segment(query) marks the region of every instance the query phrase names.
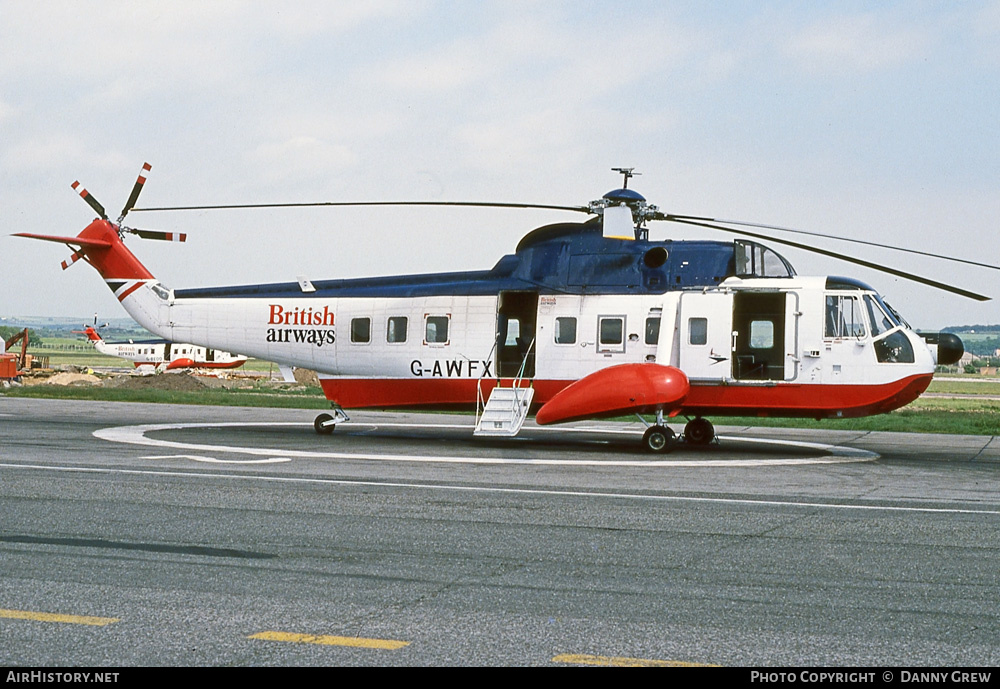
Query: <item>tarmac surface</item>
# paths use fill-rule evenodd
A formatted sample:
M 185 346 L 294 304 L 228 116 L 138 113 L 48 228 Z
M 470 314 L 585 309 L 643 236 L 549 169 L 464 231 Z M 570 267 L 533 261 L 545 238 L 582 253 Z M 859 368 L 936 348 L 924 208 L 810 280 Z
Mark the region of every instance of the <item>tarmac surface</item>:
M 472 416 L 358 412 L 331 436 L 316 435 L 310 411 L 13 399 L 0 399 L 0 664 L 21 666 L 368 665 L 714 664 L 736 666 L 994 666 L 1000 663 L 1000 567 L 1000 438 L 720 427 L 721 443 L 652 456 L 639 450 L 640 424 L 582 423 L 556 429 L 529 427 L 515 440 L 473 439 Z

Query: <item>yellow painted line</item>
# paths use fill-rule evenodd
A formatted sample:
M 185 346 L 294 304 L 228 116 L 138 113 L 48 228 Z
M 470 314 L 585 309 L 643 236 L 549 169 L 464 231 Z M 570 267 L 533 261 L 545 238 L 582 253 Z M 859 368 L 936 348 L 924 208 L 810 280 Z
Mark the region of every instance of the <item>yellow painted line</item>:
M 720 667 L 716 665 L 670 660 L 662 660 L 621 657 L 611 657 L 577 654 L 560 654 L 553 658 L 551 662 L 600 666 L 627 667 Z
M 394 640 L 324 635 L 314 635 L 273 631 L 266 631 L 251 635 L 247 638 L 254 639 L 295 643 L 304 643 L 355 647 L 360 648 L 373 648 L 387 650 L 395 650 L 407 646 L 410 642 Z
M 21 619 L 48 622 L 52 622 L 87 625 L 98 626 L 104 626 L 118 622 L 121 618 L 114 618 L 47 613 L 41 612 L 0 609 L 0 618 Z

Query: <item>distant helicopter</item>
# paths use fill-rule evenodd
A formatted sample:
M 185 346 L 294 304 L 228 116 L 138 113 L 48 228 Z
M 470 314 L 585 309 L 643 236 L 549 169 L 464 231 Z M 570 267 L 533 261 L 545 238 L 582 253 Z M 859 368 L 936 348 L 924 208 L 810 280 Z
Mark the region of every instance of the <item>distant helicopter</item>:
M 246 356 L 194 345 L 190 343 L 176 343 L 161 339 L 131 340 L 124 342 L 106 342 L 96 328 L 88 325 L 83 330 L 72 332 L 86 335 L 97 351 L 103 354 L 127 359 L 132 362 L 136 368 L 147 367 L 158 370 L 205 369 L 232 369 L 240 367 L 248 360 Z
M 886 413 L 910 403 L 928 388 L 936 364 L 956 363 L 964 351 L 960 338 L 948 333 L 917 334 L 870 286 L 853 278 L 797 275 L 786 258 L 756 241 L 650 241 L 647 222 L 670 221 L 774 241 L 862 265 L 980 301 L 989 297 L 886 266 L 750 231 L 747 227 L 815 234 L 760 224 L 664 213 L 628 186 L 633 168 L 613 168 L 624 177 L 623 186 L 584 206 L 473 202 L 342 202 L 134 208 L 149 168 L 147 163 L 116 223 L 84 188 L 78 192 L 100 216 L 75 237 L 18 233 L 22 236 L 65 244 L 75 250 L 65 267 L 82 257 L 100 273 L 128 313 L 142 326 L 163 337 L 317 371 L 333 413 L 320 414 L 313 423 L 318 433 L 331 433 L 352 408 L 476 408 L 476 435 L 516 435 L 530 411 L 540 425 L 632 414 L 654 417 L 643 436 L 643 446 L 654 453 L 670 451 L 679 439 L 665 420 L 680 415 L 686 419 L 682 440 L 698 446 L 713 441 L 716 431 L 707 417 L 733 415 L 838 418 Z M 145 238 L 184 241 L 185 235 L 125 227 L 128 211 L 352 205 L 435 205 L 557 209 L 591 214 L 589 221 L 550 224 L 531 231 L 490 270 L 173 290 L 160 283 L 122 243 L 126 232 Z M 997 266 L 941 257 L 999 270 Z

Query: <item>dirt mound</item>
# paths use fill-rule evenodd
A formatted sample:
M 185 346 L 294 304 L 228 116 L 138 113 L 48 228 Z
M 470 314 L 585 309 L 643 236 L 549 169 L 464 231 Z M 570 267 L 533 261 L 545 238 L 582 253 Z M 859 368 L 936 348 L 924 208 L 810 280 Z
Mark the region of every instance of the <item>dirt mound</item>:
M 295 368 L 293 372 L 296 382 L 302 385 L 319 387 L 320 385 L 317 373 L 311 370 L 302 368 Z
M 51 376 L 44 380 L 44 384 L 65 386 L 70 385 L 78 386 L 101 385 L 101 381 L 96 375 L 68 372 L 62 372 Z
M 151 389 L 188 392 L 200 391 L 206 388 L 205 384 L 193 376 L 187 373 L 167 373 L 144 376 L 121 376 L 115 379 L 112 386 L 121 389 L 142 390 Z

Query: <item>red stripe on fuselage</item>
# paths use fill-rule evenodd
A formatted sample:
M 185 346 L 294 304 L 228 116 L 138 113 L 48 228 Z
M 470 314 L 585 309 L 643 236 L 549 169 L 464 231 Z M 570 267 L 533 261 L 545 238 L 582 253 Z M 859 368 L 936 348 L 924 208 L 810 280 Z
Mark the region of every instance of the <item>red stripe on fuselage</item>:
M 203 369 L 228 369 L 242 367 L 246 362 L 246 360 L 239 360 L 225 363 L 213 362 L 204 362 L 200 363 L 196 362 L 189 368 Z M 161 365 L 165 361 L 150 361 L 142 362 L 133 360 L 134 366 L 137 368 L 144 365 L 157 366 Z
M 124 291 L 118 296 L 118 300 L 121 302 L 128 296 L 141 287 L 145 283 L 137 282 L 130 287 Z
M 772 386 L 731 384 L 723 385 L 692 385 L 681 410 L 683 415 L 786 417 L 859 417 L 889 412 L 912 402 L 924 392 L 932 379 L 932 374 L 919 374 L 889 383 L 873 385 L 846 385 L 778 383 Z M 345 408 L 388 408 L 411 407 L 438 408 L 475 407 L 477 398 L 477 381 L 473 379 L 370 379 L 325 378 L 320 381 L 327 398 Z M 573 381 L 535 379 L 532 384 L 535 389 L 534 406 L 542 405 Z M 484 400 L 496 384 L 495 380 L 482 380 Z M 505 380 L 503 385 L 510 386 L 510 380 Z

